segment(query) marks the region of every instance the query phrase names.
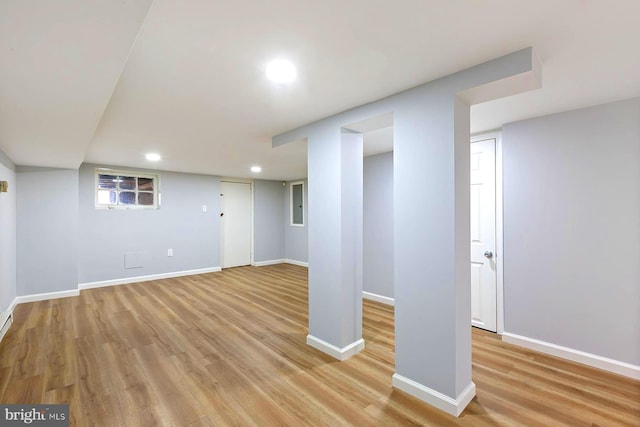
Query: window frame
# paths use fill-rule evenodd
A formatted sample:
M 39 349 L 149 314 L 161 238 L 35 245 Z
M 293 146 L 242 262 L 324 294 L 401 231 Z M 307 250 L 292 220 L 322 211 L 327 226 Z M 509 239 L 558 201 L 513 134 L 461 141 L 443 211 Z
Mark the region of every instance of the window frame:
M 290 182 L 290 226 L 295 227 L 305 227 L 305 212 L 306 208 L 305 203 L 304 181 Z M 294 186 L 301 185 L 302 214 L 301 223 L 294 223 Z
M 95 168 L 94 175 L 94 205 L 95 209 L 124 210 L 156 210 L 160 208 L 161 203 L 160 182 L 160 175 L 152 173 L 127 170 L 104 168 Z M 136 204 L 101 204 L 98 202 L 99 180 L 99 175 L 112 175 L 124 177 L 132 177 L 136 178 L 136 186 L 134 191 L 136 195 Z M 153 179 L 153 199 L 154 203 L 151 205 L 138 205 L 138 194 L 139 192 L 137 178 Z M 118 195 L 121 190 L 117 187 Z M 142 191 L 146 193 L 151 193 L 151 191 Z M 124 190 L 128 192 L 133 190 Z

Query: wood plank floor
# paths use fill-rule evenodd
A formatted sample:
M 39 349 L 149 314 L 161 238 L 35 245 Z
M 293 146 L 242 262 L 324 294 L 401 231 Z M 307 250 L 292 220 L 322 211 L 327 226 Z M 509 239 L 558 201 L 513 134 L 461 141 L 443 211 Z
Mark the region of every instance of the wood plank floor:
M 463 425 L 590 426 L 640 426 L 640 382 L 505 344 L 495 334 L 473 329 L 473 378 L 478 394 L 459 419 L 450 416 L 390 387 L 394 368 L 393 308 L 365 300 L 363 328 L 366 350 L 341 363 L 306 345 L 307 325 L 307 269 L 286 265 L 235 268 L 216 273 L 82 291 L 79 297 L 22 304 L 15 309 L 15 322 L 0 345 L 0 403 L 70 403 L 71 425 L 138 426 L 273 426 Z

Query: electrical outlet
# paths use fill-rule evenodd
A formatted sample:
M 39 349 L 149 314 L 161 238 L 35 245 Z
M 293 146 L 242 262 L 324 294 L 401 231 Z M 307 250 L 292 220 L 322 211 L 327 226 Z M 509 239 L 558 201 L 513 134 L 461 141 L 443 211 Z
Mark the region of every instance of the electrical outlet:
M 168 249 L 168 257 L 172 257 L 173 255 L 173 249 Z
M 207 205 L 202 205 L 202 212 L 207 212 Z

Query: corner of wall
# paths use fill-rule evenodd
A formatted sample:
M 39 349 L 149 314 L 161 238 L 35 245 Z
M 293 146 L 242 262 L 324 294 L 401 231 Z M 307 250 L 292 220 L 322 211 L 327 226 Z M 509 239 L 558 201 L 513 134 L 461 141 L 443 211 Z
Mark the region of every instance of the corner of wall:
M 4 230 L 0 235 L 0 311 L 12 311 L 15 304 L 15 299 L 17 292 L 16 255 L 17 246 L 16 237 L 17 235 L 16 230 L 17 212 L 16 210 L 18 186 L 14 163 L 0 149 L 0 180 L 9 182 L 7 192 L 0 193 L 0 222 L 3 226 Z

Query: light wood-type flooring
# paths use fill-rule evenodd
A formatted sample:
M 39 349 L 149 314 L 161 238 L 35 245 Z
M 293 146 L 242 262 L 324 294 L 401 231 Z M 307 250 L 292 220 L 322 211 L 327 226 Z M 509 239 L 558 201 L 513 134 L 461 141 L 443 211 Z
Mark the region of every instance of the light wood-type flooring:
M 79 297 L 22 304 L 14 310 L 15 322 L 0 345 L 0 403 L 70 403 L 71 425 L 138 426 L 275 426 L 463 425 L 468 426 L 500 425 L 551 426 L 640 426 L 640 382 L 506 344 L 495 334 L 473 329 L 473 379 L 477 386 L 477 396 L 457 420 L 390 386 L 394 368 L 393 307 L 365 301 L 363 328 L 366 350 L 342 363 L 306 345 L 307 325 L 307 269 L 284 265 L 234 268 L 222 272 L 82 291 Z

